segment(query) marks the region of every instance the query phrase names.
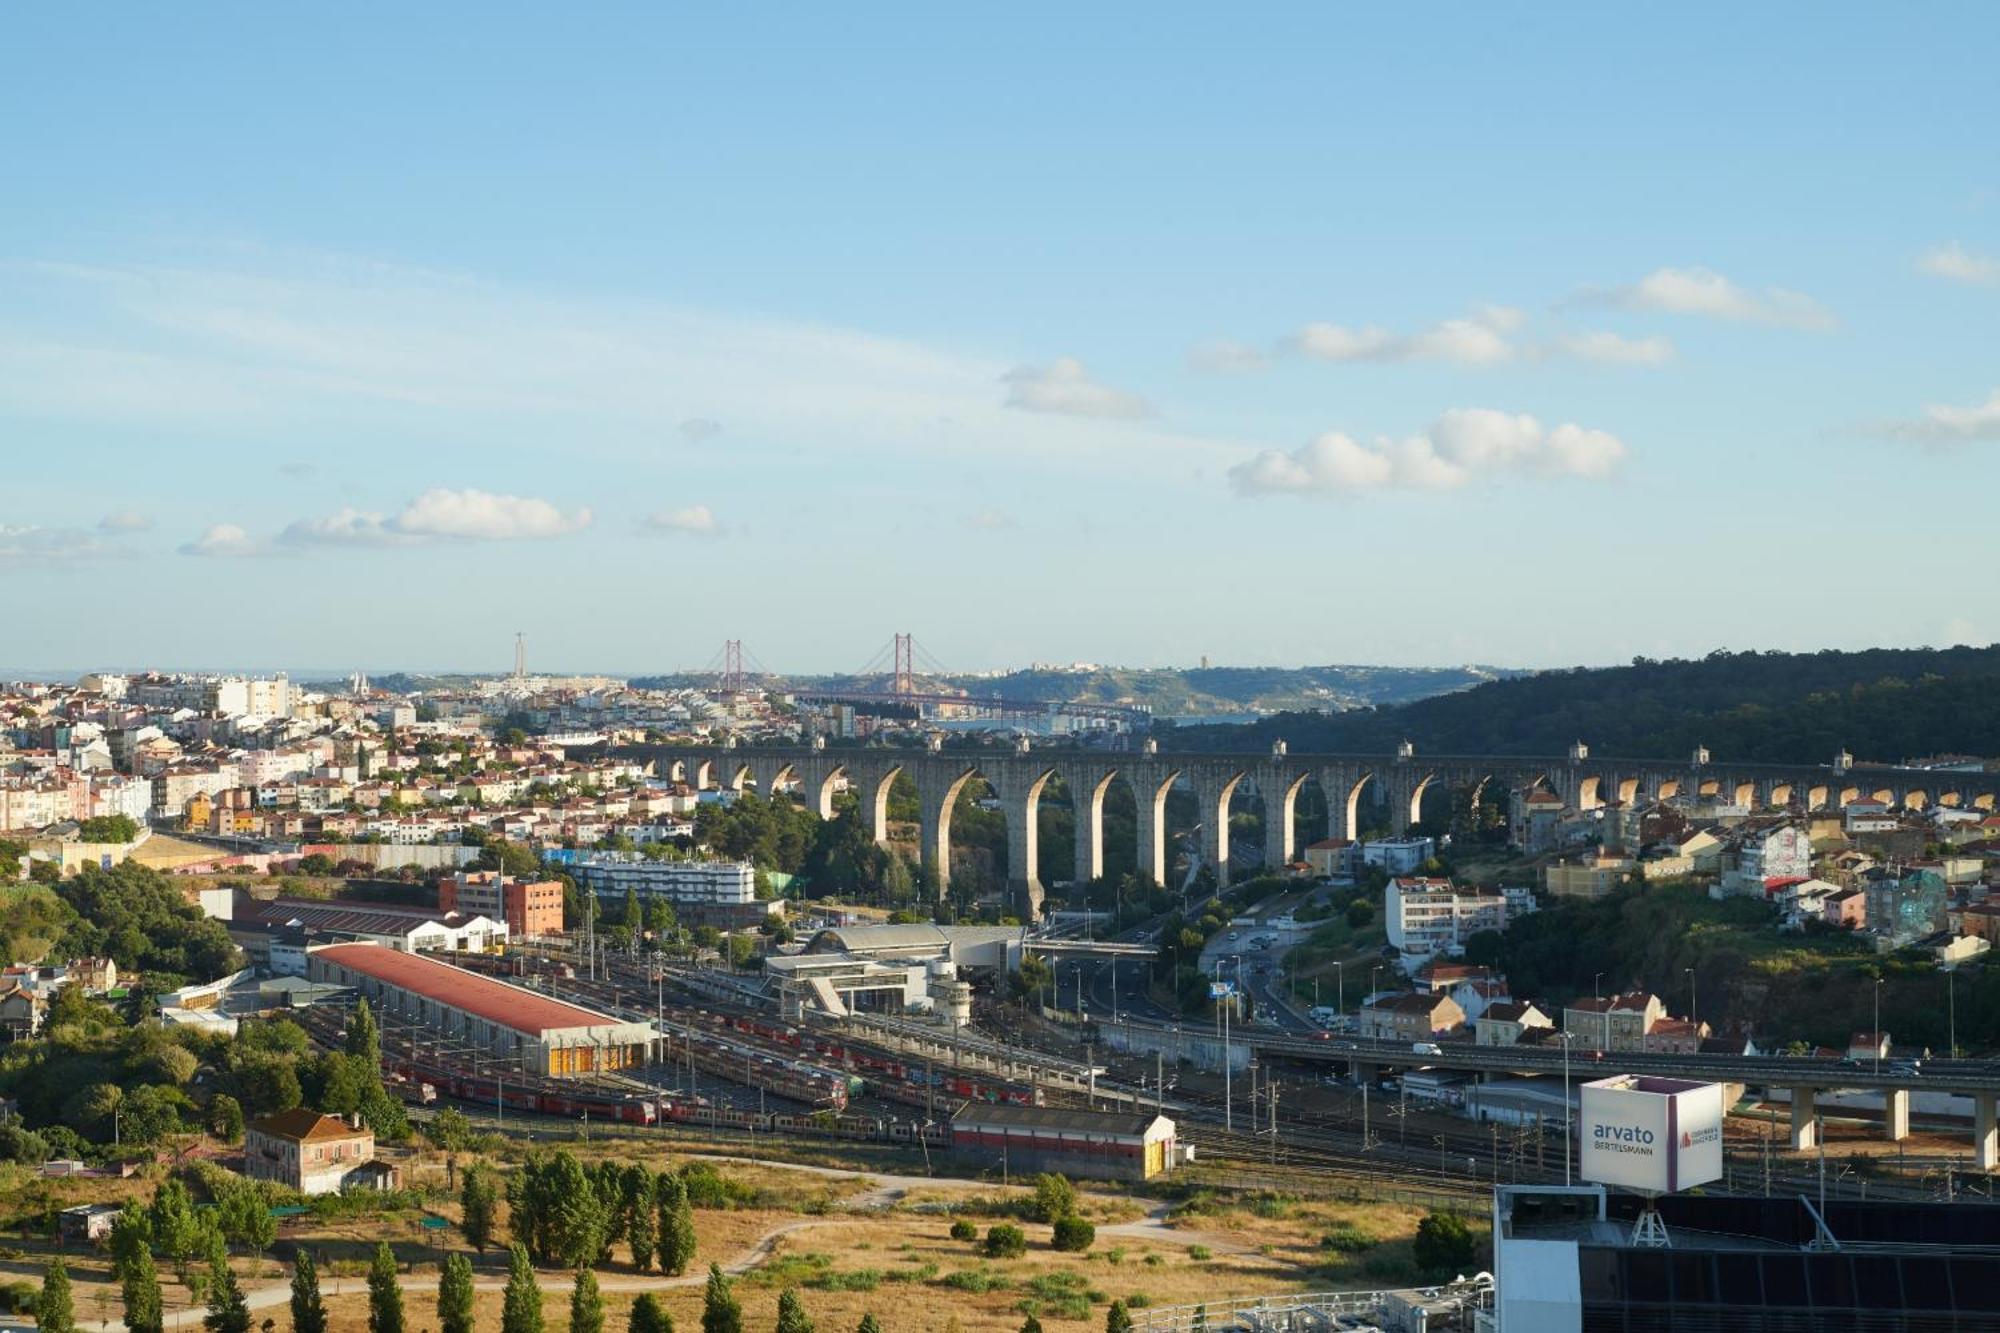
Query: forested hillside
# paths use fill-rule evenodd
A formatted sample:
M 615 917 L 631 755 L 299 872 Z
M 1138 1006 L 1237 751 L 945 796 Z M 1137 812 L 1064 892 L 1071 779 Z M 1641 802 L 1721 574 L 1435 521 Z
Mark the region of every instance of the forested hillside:
M 1284 738 L 1294 751 L 1386 751 L 1405 738 L 1427 753 L 1559 754 L 1580 738 L 1598 755 L 1671 759 L 1705 744 L 1715 755 L 1778 762 L 1824 762 L 1843 746 L 1860 760 L 1887 762 L 1946 752 L 2000 756 L 2000 646 L 1798 654 L 1720 651 L 1697 660 L 1636 660 L 1631 666 L 1544 672 L 1402 705 L 1337 714 L 1287 713 L 1244 727 L 1180 728 L 1172 744 L 1215 749 L 1262 749 L 1273 739 Z

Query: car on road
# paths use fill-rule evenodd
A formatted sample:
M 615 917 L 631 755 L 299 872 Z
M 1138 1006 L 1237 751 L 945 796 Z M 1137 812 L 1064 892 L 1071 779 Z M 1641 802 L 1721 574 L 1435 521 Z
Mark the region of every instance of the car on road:
M 1440 1056 L 1444 1053 L 1438 1044 L 1431 1042 L 1416 1042 L 1412 1044 L 1412 1053 L 1420 1055 Z

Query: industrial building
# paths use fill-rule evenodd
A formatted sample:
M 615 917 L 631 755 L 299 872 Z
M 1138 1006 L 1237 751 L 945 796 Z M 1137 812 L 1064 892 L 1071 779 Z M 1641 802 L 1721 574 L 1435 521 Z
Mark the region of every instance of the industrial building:
M 367 942 L 406 952 L 489 952 L 503 947 L 510 935 L 506 923 L 483 916 L 360 903 L 284 899 L 262 902 L 239 892 L 225 926 L 251 962 L 279 975 L 304 976 L 306 951 L 313 945 L 343 942 Z
M 1994 1281 L 1991 1255 L 2000 1249 L 2000 1209 L 1985 1203 L 1818 1200 L 1799 1194 L 1773 1198 L 1683 1194 L 1658 1197 L 1655 1216 L 1664 1233 L 1642 1224 L 1651 1210 L 1639 1195 L 1610 1193 L 1602 1186 L 1502 1186 L 1495 1190 L 1493 1226 L 1498 1333 L 1583 1333 L 1587 1330 L 1726 1330 L 1730 1333 L 1789 1333 L 1813 1329 L 2000 1330 L 2000 1284 Z
M 1144 1181 L 1172 1171 L 1178 1163 L 1175 1122 L 1165 1116 L 1147 1112 L 1103 1112 L 1016 1105 L 974 1103 L 959 1111 L 951 1120 L 953 1150 L 975 1154 L 1011 1173 L 1058 1172 L 1075 1177 Z
M 927 962 L 933 959 L 947 960 L 962 969 L 985 970 L 1003 974 L 1017 966 L 1025 932 L 1020 926 L 941 926 L 929 924 L 896 924 L 834 927 L 817 932 L 806 945 L 807 954 L 840 954 L 880 962 Z
M 353 988 L 368 999 L 387 1022 L 399 1018 L 416 1024 L 430 1038 L 477 1047 L 526 1072 L 560 1077 L 626 1068 L 644 1063 L 653 1034 L 649 1023 L 628 1022 L 417 954 L 401 952 L 375 944 L 353 943 L 318 947 L 308 952 L 307 973 L 309 980 Z
M 503 921 L 514 938 L 533 938 L 562 933 L 564 926 L 563 886 L 557 881 L 525 881 L 507 877 L 496 871 L 475 871 L 442 878 L 439 885 L 440 911 Z

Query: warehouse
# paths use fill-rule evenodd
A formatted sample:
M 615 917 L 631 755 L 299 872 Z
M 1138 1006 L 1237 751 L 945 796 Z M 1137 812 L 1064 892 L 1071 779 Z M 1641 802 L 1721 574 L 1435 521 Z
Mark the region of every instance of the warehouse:
M 977 1154 L 1008 1173 L 1058 1172 L 1075 1177 L 1145 1181 L 1168 1172 L 1178 1164 L 1174 1121 L 1162 1115 L 1145 1112 L 1100 1112 L 1003 1104 L 969 1105 L 952 1117 L 952 1146 L 956 1151 Z
M 389 1029 L 397 1018 L 416 1024 L 427 1043 L 434 1038 L 481 1048 L 528 1072 L 564 1077 L 643 1064 L 653 1034 L 649 1024 L 624 1021 L 417 954 L 406 953 L 370 943 L 346 943 L 313 948 L 307 955 L 307 976 L 313 981 L 354 988 L 369 999 Z

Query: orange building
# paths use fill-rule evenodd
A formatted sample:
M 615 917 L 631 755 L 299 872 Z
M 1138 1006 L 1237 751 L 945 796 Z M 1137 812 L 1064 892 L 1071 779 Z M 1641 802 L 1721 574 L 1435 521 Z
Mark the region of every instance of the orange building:
M 480 871 L 445 877 L 439 884 L 439 910 L 505 921 L 513 939 L 562 933 L 564 926 L 563 888 L 558 881 L 527 881 L 505 877 L 496 871 Z

